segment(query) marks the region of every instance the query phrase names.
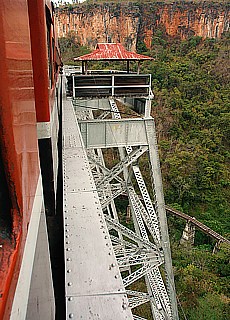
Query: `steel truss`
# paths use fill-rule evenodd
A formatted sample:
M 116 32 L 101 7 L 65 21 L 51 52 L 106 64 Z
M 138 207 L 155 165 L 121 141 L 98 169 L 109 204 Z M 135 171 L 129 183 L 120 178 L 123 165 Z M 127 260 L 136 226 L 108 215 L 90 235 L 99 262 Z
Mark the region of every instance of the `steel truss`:
M 175 292 L 167 227 L 162 188 L 155 130 L 153 119 L 143 119 L 144 127 L 138 127 L 146 133 L 139 140 L 145 144 L 139 146 L 134 142 L 134 148 L 126 143 L 131 140 L 128 134 L 128 122 L 125 123 L 124 140 L 120 143 L 113 137 L 106 141 L 107 136 L 103 137 L 101 148 L 107 147 L 107 142 L 114 147 L 119 147 L 120 161 L 111 170 L 106 167 L 100 147 L 92 141 L 89 142 L 87 137 L 90 133 L 92 120 L 89 127 L 85 121 L 80 124 L 86 144 L 89 143 L 88 156 L 107 224 L 120 272 L 128 271 L 128 275 L 123 276 L 123 282 L 125 287 L 131 286 L 140 279 L 145 279 L 147 293 L 128 289 L 129 305 L 131 309 L 148 302 L 151 306 L 152 314 L 154 320 L 178 319 Z M 128 196 L 135 232 L 120 223 L 114 200 L 122 194 Z M 111 110 L 113 118 L 122 122 L 120 114 L 115 101 L 110 99 L 107 106 L 103 103 L 104 112 L 97 118 L 97 129 L 102 124 L 103 131 L 99 128 L 99 132 L 106 132 L 111 122 L 105 119 L 108 114 L 108 109 Z M 151 198 L 137 162 L 137 160 L 148 150 L 150 161 L 150 177 L 152 181 L 153 201 Z M 77 116 L 82 120 L 92 119 L 92 113 L 85 109 L 81 108 Z M 147 98 L 146 103 L 149 117 L 150 102 Z M 134 319 L 144 320 L 144 318 L 134 315 Z

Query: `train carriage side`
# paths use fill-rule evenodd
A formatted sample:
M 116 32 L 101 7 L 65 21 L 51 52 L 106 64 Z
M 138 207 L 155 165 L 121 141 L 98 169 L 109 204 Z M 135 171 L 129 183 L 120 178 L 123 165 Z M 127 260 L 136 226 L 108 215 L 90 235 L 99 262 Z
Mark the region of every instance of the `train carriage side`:
M 60 106 L 60 80 L 58 76 L 61 64 L 60 57 L 57 45 L 57 40 L 55 32 L 54 9 L 52 2 L 39 0 L 28 1 L 31 38 L 31 44 L 33 60 L 34 82 L 35 98 L 37 121 L 38 138 L 43 186 L 45 207 L 47 215 L 54 215 L 56 206 L 57 179 L 58 161 L 58 150 L 57 150 L 59 126 Z
M 0 151 L 0 319 L 54 319 L 55 315 L 54 297 L 45 212 L 50 215 L 55 214 L 55 197 L 57 182 L 57 172 L 58 162 L 57 143 L 59 128 L 58 122 L 60 113 L 60 85 L 58 75 L 61 63 L 54 31 L 54 12 L 52 2 L 40 0 L 35 1 L 27 0 L 1 0 L 0 5 Z

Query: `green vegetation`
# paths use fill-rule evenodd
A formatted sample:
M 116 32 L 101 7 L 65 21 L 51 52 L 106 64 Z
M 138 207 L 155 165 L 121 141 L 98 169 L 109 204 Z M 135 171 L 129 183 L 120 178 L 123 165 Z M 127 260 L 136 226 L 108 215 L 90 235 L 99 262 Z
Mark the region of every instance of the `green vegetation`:
M 223 246 L 219 252 L 213 254 L 209 251 L 201 247 L 191 248 L 190 249 L 176 246 L 173 243 L 173 259 L 175 271 L 175 278 L 177 293 L 180 302 L 179 306 L 180 318 L 183 319 L 183 311 L 189 320 L 193 320 L 200 319 L 207 320 L 211 319 L 216 320 L 227 320 L 230 311 L 229 304 L 230 300 L 229 295 L 229 276 L 230 272 L 229 257 L 230 249 L 223 245 Z M 180 308 L 182 306 L 183 310 Z
M 63 62 L 63 64 L 73 65 L 77 63 L 74 62 L 74 58 L 88 53 L 90 52 L 89 48 L 80 45 L 80 44 L 77 40 L 76 35 L 74 31 L 70 31 L 67 37 L 59 38 L 59 44 Z
M 152 73 L 152 82 L 155 99 L 153 103 L 153 112 L 158 128 L 160 155 L 164 182 L 166 203 L 181 206 L 182 210 L 195 216 L 219 233 L 226 234 L 229 229 L 228 221 L 230 193 L 229 164 L 230 148 L 229 140 L 230 132 L 229 128 L 230 112 L 230 81 L 229 65 L 230 49 L 229 37 L 228 33 L 221 40 L 207 39 L 203 41 L 200 37 L 193 37 L 187 40 L 167 39 L 160 30 L 156 30 L 153 39 L 153 49 L 145 53 L 154 57 L 156 61 L 145 63 L 143 71 Z
M 152 40 L 152 50 L 147 50 L 143 42 L 139 42 L 137 46 L 139 53 L 145 53 L 154 57 L 156 61 L 144 63 L 144 72 L 152 73 L 152 81 L 155 98 L 153 105 L 153 113 L 157 126 L 162 171 L 166 203 L 195 217 L 220 234 L 229 237 L 229 209 L 230 191 L 229 166 L 230 146 L 229 142 L 230 132 L 230 74 L 229 69 L 230 47 L 230 35 L 226 34 L 220 39 L 208 39 L 204 40 L 195 36 L 183 41 L 166 37 L 162 30 L 156 30 Z M 230 314 L 229 305 L 229 279 L 230 275 L 229 248 L 223 246 L 217 254 L 212 254 L 213 245 L 212 240 L 200 232 L 196 232 L 195 248 L 184 248 L 178 245 L 184 225 L 183 222 L 174 217 L 169 217 L 170 230 L 172 242 L 173 260 L 178 298 L 184 311 L 180 310 L 181 320 L 185 316 L 190 320 L 201 319 L 226 320 Z

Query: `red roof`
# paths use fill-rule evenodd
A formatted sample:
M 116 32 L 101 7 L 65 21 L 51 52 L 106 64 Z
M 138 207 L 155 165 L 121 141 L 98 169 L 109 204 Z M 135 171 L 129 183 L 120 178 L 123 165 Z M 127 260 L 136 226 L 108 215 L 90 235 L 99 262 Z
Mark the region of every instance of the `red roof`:
M 147 56 L 143 55 L 132 52 L 127 51 L 120 43 L 101 43 L 97 44 L 96 49 L 91 53 L 75 58 L 73 59 L 76 61 L 84 61 L 95 60 L 93 61 L 100 60 L 151 60 L 154 58 Z

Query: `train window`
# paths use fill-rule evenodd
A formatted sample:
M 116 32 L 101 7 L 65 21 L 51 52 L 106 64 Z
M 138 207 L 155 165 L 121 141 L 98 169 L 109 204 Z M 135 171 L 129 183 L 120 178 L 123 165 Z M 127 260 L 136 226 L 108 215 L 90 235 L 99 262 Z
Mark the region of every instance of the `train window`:
M 51 89 L 53 85 L 53 59 L 52 54 L 51 37 L 51 28 L 52 20 L 50 12 L 47 6 L 46 7 L 46 15 L 47 33 L 47 41 L 48 59 L 48 63 L 49 81 L 49 85 Z
M 10 197 L 9 192 L 4 166 L 3 162 L 1 148 L 0 150 L 0 182 L 1 180 L 0 187 L 0 238 L 4 239 L 9 238 L 12 230 L 12 218 L 11 213 L 12 205 Z

